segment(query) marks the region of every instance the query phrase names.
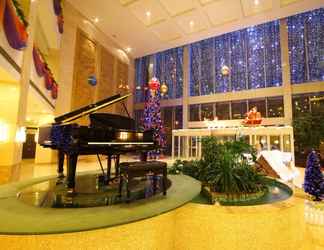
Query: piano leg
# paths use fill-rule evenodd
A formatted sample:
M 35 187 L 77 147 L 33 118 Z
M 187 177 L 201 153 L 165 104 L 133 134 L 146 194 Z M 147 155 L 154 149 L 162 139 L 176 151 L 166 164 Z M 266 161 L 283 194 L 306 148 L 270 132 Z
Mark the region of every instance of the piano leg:
M 68 154 L 67 159 L 67 181 L 68 193 L 74 193 L 75 191 L 75 178 L 76 168 L 78 156 L 78 154 Z
M 119 172 L 120 155 L 118 154 L 117 153 L 115 160 L 116 158 L 115 163 L 115 176 L 118 178 L 120 170 Z
M 111 177 L 111 165 L 112 157 L 109 153 L 108 155 L 107 162 L 107 185 L 109 184 Z
M 142 152 L 140 155 L 140 161 L 147 161 L 147 154 L 149 153 L 145 152 Z
M 59 178 L 63 178 L 64 176 L 64 172 L 63 174 L 64 168 L 64 152 L 62 150 L 58 150 L 58 169 L 57 167 L 58 176 Z

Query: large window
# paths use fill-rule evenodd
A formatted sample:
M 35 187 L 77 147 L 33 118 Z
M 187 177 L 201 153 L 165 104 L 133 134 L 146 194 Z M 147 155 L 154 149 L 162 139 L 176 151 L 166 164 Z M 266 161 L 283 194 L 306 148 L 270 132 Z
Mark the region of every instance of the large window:
M 214 105 L 213 103 L 209 103 L 207 104 L 201 104 L 201 120 L 207 119 L 209 120 L 213 120 L 214 118 L 214 113 L 213 109 Z
M 311 113 L 315 114 L 322 113 L 324 112 L 324 93 L 312 93 L 308 94 L 305 94 L 293 95 L 292 99 L 293 109 L 293 116 L 296 117 L 302 116 L 311 112 Z
M 268 117 L 284 117 L 284 110 L 283 97 L 279 96 L 281 97 L 271 97 L 267 98 L 268 108 Z
M 178 106 L 174 107 L 175 106 L 171 107 L 162 107 L 161 110 L 161 117 L 163 121 L 164 131 L 165 129 L 166 143 L 166 147 L 164 150 L 164 154 L 169 155 L 171 155 L 172 145 L 172 130 L 175 129 L 181 129 L 182 127 L 182 106 Z
M 148 82 L 149 72 L 148 67 L 149 69 L 149 56 L 145 56 L 145 57 L 135 59 L 135 92 L 135 103 L 138 103 L 146 101 L 145 100 L 145 86 L 146 86 Z
M 198 104 L 193 104 L 195 105 L 190 105 L 189 108 L 189 120 L 192 121 L 199 121 L 200 119 L 200 105 Z
M 242 101 L 236 101 L 231 103 L 232 120 L 233 119 L 244 119 L 247 112 L 247 104 L 246 100 Z
M 281 71 L 280 36 L 279 35 L 279 21 L 274 21 L 216 37 L 197 42 L 189 45 L 190 69 L 190 96 L 205 95 L 220 92 L 235 91 L 276 86 L 280 86 L 282 82 Z
M 216 103 L 216 115 L 219 120 L 229 120 L 230 118 L 230 103 L 228 102 L 218 102 L 220 103 Z
M 288 38 L 290 62 L 291 81 L 295 84 L 316 81 L 324 81 L 324 8 L 323 8 L 289 17 L 287 18 L 288 30 Z
M 310 110 L 309 95 L 305 94 L 301 95 L 294 95 L 292 98 L 293 115 L 294 117 L 298 117 L 308 113 L 310 112 Z
M 167 99 L 178 98 L 182 97 L 183 79 L 183 47 L 179 47 L 155 54 L 154 74 L 159 80 L 161 84 L 166 84 L 168 87 L 168 92 L 162 96 L 163 99 Z
M 201 104 L 195 104 L 189 106 L 189 117 L 190 121 L 203 121 L 206 119 L 213 120 L 216 115 L 219 120 L 244 119 L 248 111 L 254 107 L 257 107 L 258 112 L 260 112 L 262 117 L 267 118 L 284 117 L 284 105 L 282 96 L 278 96 L 276 97 L 271 97 L 254 99 L 234 101 L 230 102 L 221 102 Z M 320 110 L 324 110 L 324 95 L 318 94 L 314 94 L 312 95 L 314 102 L 313 106 L 314 108 L 314 112 L 320 112 Z M 293 99 L 299 103 L 299 96 Z M 307 102 L 310 102 L 309 96 L 307 96 Z

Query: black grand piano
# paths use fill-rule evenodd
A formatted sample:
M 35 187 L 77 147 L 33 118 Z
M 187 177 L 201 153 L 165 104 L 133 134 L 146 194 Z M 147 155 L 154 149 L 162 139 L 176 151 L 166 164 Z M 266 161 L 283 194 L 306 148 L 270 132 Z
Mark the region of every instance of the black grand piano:
M 67 177 L 66 179 L 69 192 L 74 192 L 75 184 L 75 178 L 78 156 L 81 155 L 97 155 L 100 162 L 99 154 L 108 156 L 107 165 L 107 176 L 106 180 L 108 183 L 110 179 L 111 163 L 113 157 L 116 161 L 115 163 L 118 167 L 119 161 L 119 155 L 131 152 L 136 152 L 141 154 L 141 160 L 146 160 L 147 152 L 159 148 L 153 138 L 153 131 L 141 131 L 136 129 L 134 119 L 130 118 L 126 107 L 122 101 L 132 94 L 121 95 L 117 94 L 93 104 L 89 105 L 55 118 L 55 123 L 45 126 L 39 128 L 38 143 L 44 147 L 48 147 L 53 149 L 58 150 L 58 166 L 57 170 L 60 178 L 64 178 L 63 170 L 65 155 L 67 159 Z M 121 102 L 126 110 L 128 117 L 115 114 L 105 113 L 93 113 L 117 102 Z M 72 122 L 79 118 L 86 116 L 90 114 L 90 126 L 82 126 Z

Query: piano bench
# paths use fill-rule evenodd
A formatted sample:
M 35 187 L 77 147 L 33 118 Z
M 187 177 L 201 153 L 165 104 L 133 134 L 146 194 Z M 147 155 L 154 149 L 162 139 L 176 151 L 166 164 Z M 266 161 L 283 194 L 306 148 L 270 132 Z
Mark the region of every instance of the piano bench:
M 123 183 L 125 179 L 126 181 L 127 199 L 130 200 L 130 188 L 133 178 L 138 177 L 144 177 L 149 174 L 153 174 L 153 192 L 155 195 L 156 189 L 156 180 L 155 176 L 162 175 L 162 183 L 163 195 L 166 195 L 167 191 L 166 192 L 167 186 L 167 163 L 159 161 L 138 161 L 136 162 L 124 162 L 119 164 L 119 194 L 121 197 Z

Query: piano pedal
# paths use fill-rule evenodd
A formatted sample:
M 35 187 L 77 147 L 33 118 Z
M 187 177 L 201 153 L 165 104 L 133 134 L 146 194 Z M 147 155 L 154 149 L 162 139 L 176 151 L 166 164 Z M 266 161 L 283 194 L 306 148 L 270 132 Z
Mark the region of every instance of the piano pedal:
M 72 197 L 76 195 L 76 193 L 74 188 L 68 188 L 67 193 L 67 197 Z
M 58 178 L 63 179 L 65 177 L 64 174 L 65 173 L 58 173 Z

